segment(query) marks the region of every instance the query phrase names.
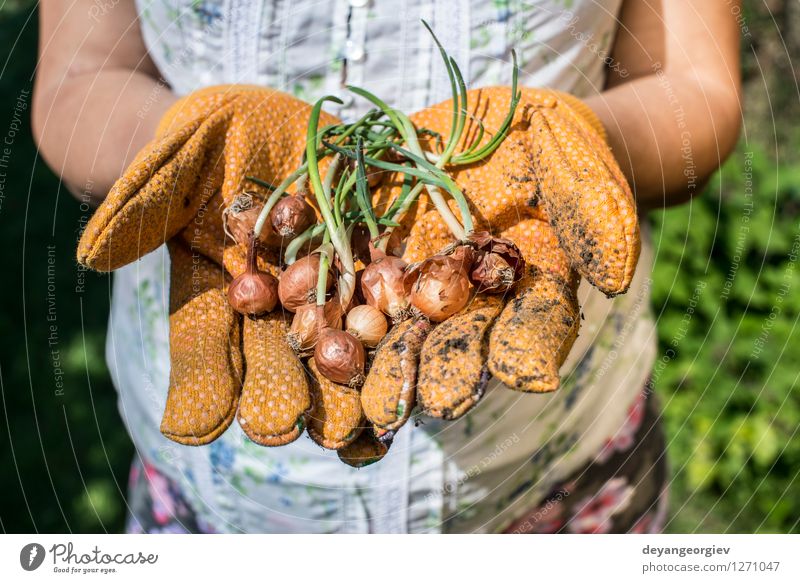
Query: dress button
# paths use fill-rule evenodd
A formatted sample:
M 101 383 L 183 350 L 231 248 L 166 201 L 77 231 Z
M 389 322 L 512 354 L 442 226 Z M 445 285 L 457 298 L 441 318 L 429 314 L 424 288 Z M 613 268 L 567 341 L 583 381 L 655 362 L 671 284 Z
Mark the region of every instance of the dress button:
M 366 6 L 369 2 L 369 0 L 349 0 L 350 5 L 355 8 L 362 8 Z
M 363 46 L 348 40 L 346 44 L 346 56 L 348 60 L 354 62 L 358 62 L 363 61 L 366 55 L 366 52 Z

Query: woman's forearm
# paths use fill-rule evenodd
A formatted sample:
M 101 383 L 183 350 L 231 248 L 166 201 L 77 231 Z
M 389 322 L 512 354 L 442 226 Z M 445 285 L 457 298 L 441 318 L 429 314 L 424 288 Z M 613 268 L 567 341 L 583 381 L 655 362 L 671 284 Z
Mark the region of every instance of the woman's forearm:
M 154 135 L 155 128 L 162 115 L 175 99 L 169 88 L 159 81 L 143 73 L 126 70 L 103 70 L 95 74 L 79 75 L 65 80 L 64 84 L 51 90 L 50 94 L 37 94 L 35 109 L 35 130 L 43 156 L 52 168 L 61 170 L 62 179 L 73 188 L 81 191 L 97 201 L 102 200 L 112 185 L 135 155 Z
M 741 115 L 737 96 L 726 86 L 717 87 L 685 74 L 671 74 L 657 68 L 653 74 L 613 88 L 587 100 L 606 127 L 611 147 L 628 178 L 635 187 L 638 204 L 642 210 L 670 206 L 684 202 L 697 193 L 734 147 L 738 136 Z
M 606 91 L 589 99 L 589 103 L 606 127 L 611 147 L 634 189 L 640 209 L 644 211 L 678 204 L 701 192 L 704 184 L 734 148 L 741 123 L 739 56 L 739 29 L 735 15 L 740 11 L 739 0 L 685 0 L 670 2 L 651 0 L 624 0 L 620 14 L 620 25 L 614 44 Z
M 39 7 L 40 28 L 39 55 L 32 109 L 33 133 L 43 157 L 73 192 L 85 193 L 97 202 L 103 199 L 114 182 L 143 145 L 153 137 L 158 120 L 175 99 L 167 86 L 159 80 L 157 69 L 149 57 L 140 33 L 137 10 L 134 0 L 121 0 L 110 4 L 98 15 L 95 0 L 42 0 Z

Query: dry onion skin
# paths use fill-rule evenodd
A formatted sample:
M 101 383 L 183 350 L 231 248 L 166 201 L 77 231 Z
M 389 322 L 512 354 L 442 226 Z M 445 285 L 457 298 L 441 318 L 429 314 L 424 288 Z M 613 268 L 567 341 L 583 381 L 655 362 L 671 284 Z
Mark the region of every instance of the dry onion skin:
M 278 283 L 277 279 L 267 272 L 257 271 L 253 273 L 246 271 L 231 282 L 228 289 L 228 299 L 231 306 L 239 314 L 255 316 L 272 311 L 278 302 L 278 295 L 277 291 Z
M 270 212 L 270 222 L 275 233 L 284 238 L 293 238 L 307 229 L 316 222 L 316 215 L 313 208 L 308 203 L 302 195 L 292 195 L 285 197 L 278 201 Z
M 366 357 L 363 344 L 354 336 L 350 333 L 332 328 L 325 328 L 320 333 L 314 352 L 314 359 L 320 373 L 333 382 L 351 386 L 360 386 L 364 381 L 364 373 Z
M 388 323 L 385 316 L 381 311 L 374 307 L 369 305 L 360 305 L 353 308 L 348 312 L 345 325 L 346 331 L 354 336 L 363 343 L 367 347 L 374 348 L 386 334 L 388 330 Z
M 492 236 L 486 231 L 473 233 L 469 236 L 468 241 L 475 246 L 478 257 L 469 271 L 471 281 L 475 285 L 479 292 L 492 293 L 504 293 L 513 287 L 524 275 L 525 261 L 517 245 L 508 239 Z
M 227 294 L 229 303 L 234 310 L 243 315 L 255 316 L 272 311 L 278 302 L 278 281 L 272 274 L 259 270 L 257 266 L 256 247 L 255 239 L 251 235 L 247 256 L 247 269 L 230 283 Z
M 440 254 L 449 256 L 452 259 L 458 262 L 460 268 L 469 274 L 475 265 L 481 258 L 483 254 L 478 251 L 470 244 L 459 243 L 452 246 Z
M 326 302 L 324 308 L 315 304 L 308 304 L 300 307 L 296 311 L 287 336 L 287 340 L 292 349 L 298 352 L 304 352 L 313 349 L 317 343 L 321 330 L 328 328 L 341 329 L 341 310 L 337 300 Z
M 361 280 L 361 289 L 366 303 L 390 316 L 395 322 L 404 319 L 407 314 L 408 304 L 407 292 L 404 282 L 405 271 L 407 266 L 406 262 L 398 257 L 388 255 L 384 255 L 376 258 L 365 268 Z
M 223 213 L 224 223 L 226 231 L 237 243 L 244 246 L 248 245 L 250 237 L 253 234 L 255 225 L 259 215 L 264 206 L 263 202 L 251 193 L 246 192 L 236 196 L 233 202 Z M 258 242 L 265 245 L 269 243 L 267 232 L 263 231 L 262 232 Z
M 449 256 L 435 255 L 414 266 L 407 274 L 405 280 L 406 285 L 410 287 L 410 302 L 413 307 L 434 322 L 441 322 L 465 307 L 469 301 L 471 294 L 471 285 L 466 272 L 462 267 L 462 262 Z
M 281 274 L 278 290 L 279 298 L 283 307 L 290 312 L 295 312 L 302 306 L 313 304 L 316 300 L 316 290 L 320 266 L 320 256 L 317 252 L 297 260 Z M 330 273 L 326 281 L 326 291 L 330 289 L 334 279 Z

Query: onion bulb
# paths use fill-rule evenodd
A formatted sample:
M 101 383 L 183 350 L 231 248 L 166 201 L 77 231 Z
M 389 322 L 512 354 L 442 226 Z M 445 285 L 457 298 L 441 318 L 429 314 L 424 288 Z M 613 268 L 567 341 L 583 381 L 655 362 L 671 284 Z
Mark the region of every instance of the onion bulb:
M 383 255 L 375 258 L 364 270 L 361 281 L 361 290 L 367 304 L 374 307 L 393 318 L 394 322 L 401 320 L 407 315 L 408 303 L 406 289 L 403 282 L 407 264 L 400 258 L 389 255 Z
M 307 304 L 299 307 L 294 315 L 287 338 L 289 345 L 297 352 L 302 352 L 310 350 L 316 345 L 321 330 L 328 328 L 341 329 L 341 309 L 337 299 L 326 303 L 324 308 L 313 304 Z
M 354 336 L 366 346 L 371 348 L 376 346 L 379 342 L 386 334 L 388 330 L 388 323 L 383 313 L 379 310 L 369 305 L 359 305 L 350 310 L 347 315 L 345 325 L 346 331 Z
M 356 337 L 349 333 L 331 328 L 326 328 L 321 331 L 314 352 L 314 359 L 319 372 L 335 383 L 353 386 L 358 386 L 364 382 L 365 351 L 363 345 Z
M 280 236 L 286 238 L 293 238 L 297 235 L 305 231 L 316 222 L 316 215 L 313 208 L 308 204 L 303 196 L 299 195 L 291 195 L 283 198 L 277 202 L 270 212 L 270 219 L 274 232 Z
M 451 248 L 451 250 L 443 253 L 452 259 L 458 262 L 461 269 L 468 273 L 472 271 L 473 267 L 478 261 L 482 255 L 482 253 L 478 252 L 471 244 L 457 244 Z
M 248 245 L 250 237 L 253 234 L 255 225 L 259 215 L 264 206 L 262 202 L 256 198 L 253 194 L 245 192 L 236 196 L 232 204 L 223 211 L 223 218 L 226 231 L 239 245 Z M 269 232 L 265 228 L 259 238 L 259 242 L 263 244 L 268 244 L 274 242 L 269 239 Z
M 445 255 L 435 255 L 415 266 L 406 276 L 405 282 L 410 288 L 410 301 L 413 306 L 432 321 L 441 322 L 465 307 L 470 299 L 470 282 L 467 274 L 461 266 L 462 262 Z
M 246 271 L 234 279 L 228 287 L 228 299 L 232 308 L 239 313 L 245 315 L 256 315 L 269 312 L 275 308 L 278 300 L 278 280 L 269 273 L 258 270 L 256 262 L 255 241 L 251 236 L 251 243 L 248 249 L 248 265 Z
M 477 287 L 479 292 L 496 293 L 502 293 L 507 291 L 524 275 L 525 261 L 519 248 L 510 240 L 504 238 L 492 237 L 488 232 L 477 232 L 470 235 L 468 239 L 475 247 L 478 258 L 469 272 L 472 283 Z
M 313 253 L 298 260 L 288 267 L 281 275 L 278 287 L 278 293 L 281 303 L 286 310 L 294 312 L 302 306 L 315 303 L 316 297 L 316 290 L 320 266 L 320 253 Z M 329 273 L 326 282 L 326 292 L 333 284 L 333 276 Z

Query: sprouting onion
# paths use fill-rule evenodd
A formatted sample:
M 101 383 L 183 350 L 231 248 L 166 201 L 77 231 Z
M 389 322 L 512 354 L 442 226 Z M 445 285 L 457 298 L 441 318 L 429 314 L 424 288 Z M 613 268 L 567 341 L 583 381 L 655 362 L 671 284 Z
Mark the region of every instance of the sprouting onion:
M 386 251 L 391 234 L 424 190 L 459 245 L 473 245 L 474 225 L 468 201 L 448 172 L 448 168 L 477 162 L 494 152 L 509 132 L 520 98 L 516 52 L 512 52 L 513 63 L 511 99 L 507 114 L 497 131 L 483 144 L 486 129 L 482 121 L 469 114 L 468 92 L 463 76 L 455 60 L 449 56 L 429 25 L 423 21 L 438 48 L 450 82 L 452 97 L 452 121 L 447 138 L 427 128 L 415 126 L 406 114 L 390 107 L 387 103 L 366 89 L 350 86 L 349 91 L 371 102 L 374 108 L 351 124 L 332 124 L 319 128 L 321 111 L 325 102 L 343 103 L 335 96 L 325 96 L 313 105 L 307 129 L 306 144 L 301 165 L 276 186 L 255 177 L 246 177 L 271 191 L 255 222 L 254 235 L 259 236 L 271 211 L 294 183 L 294 197 L 306 197 L 313 191 L 321 222 L 309 226 L 309 219 L 295 221 L 297 227 L 283 229 L 291 236 L 284 254 L 285 265 L 293 265 L 302 248 L 316 244 L 323 237 L 322 245 L 313 252 L 320 259 L 315 304 L 319 310 L 334 303 L 339 311 L 350 305 L 355 292 L 356 278 L 351 236 L 357 226 L 369 234 L 371 263 L 388 258 Z M 512 266 L 500 252 L 488 255 L 481 265 L 464 267 L 458 271 L 459 280 L 444 278 L 440 283 L 434 276 L 455 259 L 431 258 L 419 272 L 410 301 L 425 307 L 426 297 L 456 290 L 459 301 L 465 295 L 460 288 L 470 286 L 468 277 L 473 278 L 481 290 L 499 290 L 514 283 L 510 273 Z M 394 173 L 402 178 L 401 190 L 381 217 L 377 216 L 372 206 L 368 169 Z M 401 300 L 384 300 L 383 294 L 365 294 L 368 303 L 395 317 L 405 312 L 409 299 L 405 285 L 391 286 Z M 335 301 L 327 297 L 329 270 L 334 267 L 338 277 Z M 427 309 L 433 319 L 445 316 L 461 302 L 448 301 L 444 309 Z M 319 161 L 328 156 L 333 157 L 325 176 L 320 175 Z M 424 137 L 431 137 L 425 150 L 419 141 Z M 399 282 L 405 272 L 404 266 L 396 273 Z M 362 277 L 362 284 L 373 281 L 368 277 Z M 457 204 L 451 209 L 448 196 Z
M 313 106 L 308 125 L 306 149 L 307 164 L 309 177 L 323 221 L 328 231 L 333 246 L 338 256 L 342 268 L 339 278 L 339 300 L 342 306 L 346 306 L 352 297 L 355 287 L 355 267 L 351 249 L 346 237 L 346 232 L 344 224 L 336 221 L 320 177 L 318 164 L 317 141 L 317 134 L 322 105 L 327 101 L 342 103 L 340 99 L 334 96 L 325 96 L 317 101 Z

